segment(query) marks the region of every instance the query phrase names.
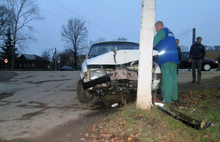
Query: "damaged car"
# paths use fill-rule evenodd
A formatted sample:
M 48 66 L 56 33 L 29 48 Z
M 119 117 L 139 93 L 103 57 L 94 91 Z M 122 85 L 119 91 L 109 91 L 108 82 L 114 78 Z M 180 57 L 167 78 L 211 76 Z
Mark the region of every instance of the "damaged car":
M 78 100 L 82 103 L 91 104 L 96 104 L 111 105 L 115 103 L 119 103 L 120 104 L 136 98 L 138 78 L 138 72 L 139 50 L 139 44 L 134 42 L 120 41 L 106 41 L 92 44 L 86 57 L 84 61 L 81 66 L 80 78 L 77 84 L 77 96 Z M 160 84 L 161 76 L 161 72 L 160 68 L 157 63 L 153 61 L 152 66 L 152 89 L 153 91 L 157 90 Z M 153 49 L 153 56 L 156 56 L 158 52 Z

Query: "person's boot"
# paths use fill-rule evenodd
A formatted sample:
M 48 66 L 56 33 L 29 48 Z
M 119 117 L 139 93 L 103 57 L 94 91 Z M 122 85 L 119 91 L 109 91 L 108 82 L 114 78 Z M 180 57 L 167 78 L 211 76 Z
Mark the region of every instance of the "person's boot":
M 200 84 L 201 82 L 201 78 L 198 78 L 198 79 L 197 83 Z

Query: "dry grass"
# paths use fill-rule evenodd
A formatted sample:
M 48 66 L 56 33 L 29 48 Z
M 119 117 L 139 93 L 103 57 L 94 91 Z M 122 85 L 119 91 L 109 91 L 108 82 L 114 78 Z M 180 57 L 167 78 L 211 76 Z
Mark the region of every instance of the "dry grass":
M 216 51 L 206 51 L 206 55 L 205 58 L 214 59 L 215 61 L 217 57 L 220 53 L 220 50 Z
M 110 115 L 101 121 L 101 123 L 95 124 L 92 126 L 90 133 L 85 134 L 84 140 L 88 141 L 97 142 L 103 142 L 107 141 L 112 142 L 151 142 L 184 142 L 217 141 L 220 139 L 219 132 L 220 134 L 220 126 L 218 125 L 214 127 L 209 127 L 203 130 L 197 130 L 187 126 L 179 121 L 167 115 L 159 110 L 154 106 L 149 110 L 145 110 L 137 109 L 135 103 L 127 105 L 122 109 L 124 110 Z M 178 110 L 187 115 L 195 119 L 202 120 L 207 119 L 215 124 L 219 124 L 220 124 L 220 115 L 218 110 L 220 110 L 220 89 L 204 90 L 193 90 L 180 92 L 182 101 L 186 105 L 181 107 L 181 111 L 179 105 L 175 106 Z M 190 113 L 190 109 L 196 109 L 196 112 Z

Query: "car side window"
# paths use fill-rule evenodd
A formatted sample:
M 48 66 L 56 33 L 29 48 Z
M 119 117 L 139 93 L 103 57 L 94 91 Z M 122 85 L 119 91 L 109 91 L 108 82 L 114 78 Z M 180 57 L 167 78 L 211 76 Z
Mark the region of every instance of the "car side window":
M 184 60 L 188 59 L 187 60 L 189 59 L 189 54 L 187 53 L 182 53 L 182 59 Z
M 188 59 L 189 59 L 189 54 L 185 54 L 185 58 Z

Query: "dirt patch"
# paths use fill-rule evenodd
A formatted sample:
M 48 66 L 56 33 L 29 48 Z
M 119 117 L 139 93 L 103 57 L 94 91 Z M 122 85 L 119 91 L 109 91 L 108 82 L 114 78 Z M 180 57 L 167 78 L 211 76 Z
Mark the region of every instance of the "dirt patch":
M 14 77 L 18 75 L 17 73 L 9 71 L 0 71 L 0 82 L 8 82 Z
M 41 137 L 26 139 L 17 139 L 9 141 L 3 140 L 0 139 L 1 142 L 77 142 L 84 141 L 84 137 L 86 137 L 86 134 L 90 133 L 92 128 L 94 124 L 101 122 L 105 117 L 117 111 L 120 111 L 120 109 L 106 109 L 101 107 L 99 108 L 98 108 L 91 113 L 83 115 L 76 121 L 72 121 L 72 120 L 66 123 L 61 125 L 46 133 L 42 136 Z

